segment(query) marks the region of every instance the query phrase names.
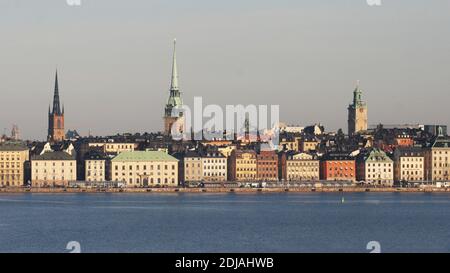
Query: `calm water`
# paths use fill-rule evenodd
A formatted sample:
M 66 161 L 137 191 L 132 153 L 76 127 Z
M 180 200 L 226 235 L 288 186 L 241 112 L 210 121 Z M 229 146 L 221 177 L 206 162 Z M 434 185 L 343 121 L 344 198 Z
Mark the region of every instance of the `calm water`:
M 0 195 L 0 252 L 66 252 L 66 244 L 70 241 L 79 241 L 83 252 L 369 252 L 365 247 L 369 241 L 379 241 L 383 252 L 450 252 L 450 195 L 423 193 L 404 194 L 394 193 L 345 193 L 345 204 L 341 203 L 342 194 L 322 194 L 318 193 L 302 194 L 287 193 L 273 194 L 231 194 L 93 194 L 28 194 Z

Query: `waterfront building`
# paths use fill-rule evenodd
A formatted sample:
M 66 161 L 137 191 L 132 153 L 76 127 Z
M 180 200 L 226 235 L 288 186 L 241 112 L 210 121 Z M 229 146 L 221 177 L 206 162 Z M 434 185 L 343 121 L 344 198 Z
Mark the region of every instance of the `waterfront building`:
M 356 181 L 356 167 L 355 158 L 351 156 L 346 152 L 331 152 L 324 155 L 321 160 L 320 165 L 320 178 L 323 180 L 349 181 Z
M 290 151 L 280 154 L 280 177 L 282 181 L 318 181 L 320 178 L 320 161 L 314 156 L 310 154 Z
M 430 143 L 429 143 L 425 150 L 425 165 L 426 179 L 432 181 L 449 181 L 450 177 L 450 138 L 442 136 L 438 136 Z
M 6 142 L 1 144 L 0 145 L 0 186 L 15 187 L 19 187 L 24 185 L 25 181 L 26 162 L 28 162 L 29 158 L 29 150 L 27 146 L 19 142 Z
M 234 150 L 231 155 L 228 159 L 228 170 L 229 174 L 228 176 L 231 181 L 256 181 L 257 176 L 257 172 L 256 153 L 254 150 Z
M 184 120 L 183 113 L 176 114 L 171 112 L 175 109 L 182 106 L 183 104 L 180 91 L 179 89 L 178 78 L 177 62 L 176 55 L 176 39 L 174 42 L 173 60 L 172 67 L 172 76 L 171 80 L 170 93 L 168 101 L 165 107 L 164 122 L 164 132 L 167 137 L 171 135 L 172 126 L 177 126 L 176 130 L 182 134 L 184 130 Z
M 359 86 L 359 81 L 353 93 L 353 103 L 349 105 L 348 110 L 348 135 L 353 135 L 360 132 L 368 130 L 368 121 L 367 116 L 368 112 L 366 103 L 362 99 L 362 91 Z
M 64 106 L 61 111 L 59 92 L 58 75 L 56 71 L 55 82 L 53 102 L 53 106 L 52 111 L 49 105 L 48 120 L 48 141 L 57 142 L 65 140 L 64 123 Z
M 227 181 L 227 158 L 216 149 L 208 149 L 207 151 L 203 152 L 202 156 L 203 178 L 203 182 L 223 182 Z
M 145 187 L 149 186 L 172 187 L 178 186 L 178 160 L 164 152 L 158 151 L 136 151 L 132 152 L 123 152 L 121 153 L 111 160 L 111 169 L 112 181 L 121 182 L 125 182 L 127 187 Z
M 92 151 L 85 154 L 84 159 L 85 181 L 90 182 L 103 182 L 109 180 L 109 158 L 104 153 L 96 151 Z
M 279 180 L 278 175 L 278 156 L 276 152 L 277 151 L 269 150 L 262 150 L 256 155 L 257 161 L 256 159 L 257 167 L 257 180 L 260 181 L 277 181 Z
M 203 179 L 203 161 L 201 155 L 196 151 L 188 151 L 184 156 L 182 160 L 183 160 L 184 174 L 184 179 L 183 181 L 188 183 L 195 182 L 201 182 Z
M 393 161 L 386 153 L 379 149 L 375 148 L 360 153 L 357 158 L 357 180 L 366 184 L 374 185 L 387 186 L 393 186 L 394 178 L 394 165 Z
M 394 160 L 394 178 L 395 182 L 419 182 L 425 180 L 425 163 L 424 150 L 419 147 L 398 147 L 394 152 L 393 156 Z
M 77 174 L 77 165 L 75 156 L 69 154 L 63 151 L 57 151 L 53 152 L 47 152 L 41 155 L 33 156 L 31 160 L 31 172 L 32 186 L 37 187 L 42 187 L 49 186 L 53 187 L 58 186 L 67 186 L 70 181 L 75 181 Z

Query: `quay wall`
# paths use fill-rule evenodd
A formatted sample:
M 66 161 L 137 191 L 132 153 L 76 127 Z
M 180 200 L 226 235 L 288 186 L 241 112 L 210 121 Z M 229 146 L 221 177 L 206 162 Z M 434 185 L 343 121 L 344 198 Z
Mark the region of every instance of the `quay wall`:
M 117 188 L 93 189 L 85 188 L 0 188 L 0 194 L 21 193 L 140 193 L 144 194 L 159 193 L 278 193 L 282 192 L 299 193 L 321 193 L 358 192 L 399 192 L 403 193 L 426 192 L 450 193 L 450 189 L 444 188 L 391 188 L 387 187 L 383 188 L 349 187 L 338 188 L 332 187 L 310 188 L 297 188 L 292 187 L 288 188 L 147 188 L 125 188 L 121 189 Z

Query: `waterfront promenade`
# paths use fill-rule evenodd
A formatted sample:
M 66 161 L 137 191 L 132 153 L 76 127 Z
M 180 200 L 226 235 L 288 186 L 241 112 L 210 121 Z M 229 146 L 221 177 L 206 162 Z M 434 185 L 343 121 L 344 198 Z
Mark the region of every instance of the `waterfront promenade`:
M 428 188 L 403 188 L 381 187 L 344 187 L 340 188 L 336 187 L 320 187 L 316 188 L 294 187 L 285 188 L 279 187 L 281 188 L 0 188 L 0 194 L 21 193 L 103 193 L 140 193 L 144 194 L 159 193 L 245 193 L 278 193 L 282 192 L 299 193 L 322 193 L 327 192 L 331 193 L 354 192 L 378 192 L 382 193 L 387 192 L 399 192 L 404 193 L 425 192 L 450 193 L 450 189 L 444 188 L 426 187 Z

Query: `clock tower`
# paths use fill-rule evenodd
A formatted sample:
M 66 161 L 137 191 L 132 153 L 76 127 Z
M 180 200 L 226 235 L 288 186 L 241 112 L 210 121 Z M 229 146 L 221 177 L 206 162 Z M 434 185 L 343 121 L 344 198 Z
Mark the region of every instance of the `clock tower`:
M 353 103 L 349 105 L 348 110 L 348 135 L 350 136 L 358 133 L 362 131 L 366 131 L 368 128 L 368 120 L 367 115 L 368 117 L 367 105 L 362 99 L 362 91 L 359 86 L 359 80 L 353 94 Z

